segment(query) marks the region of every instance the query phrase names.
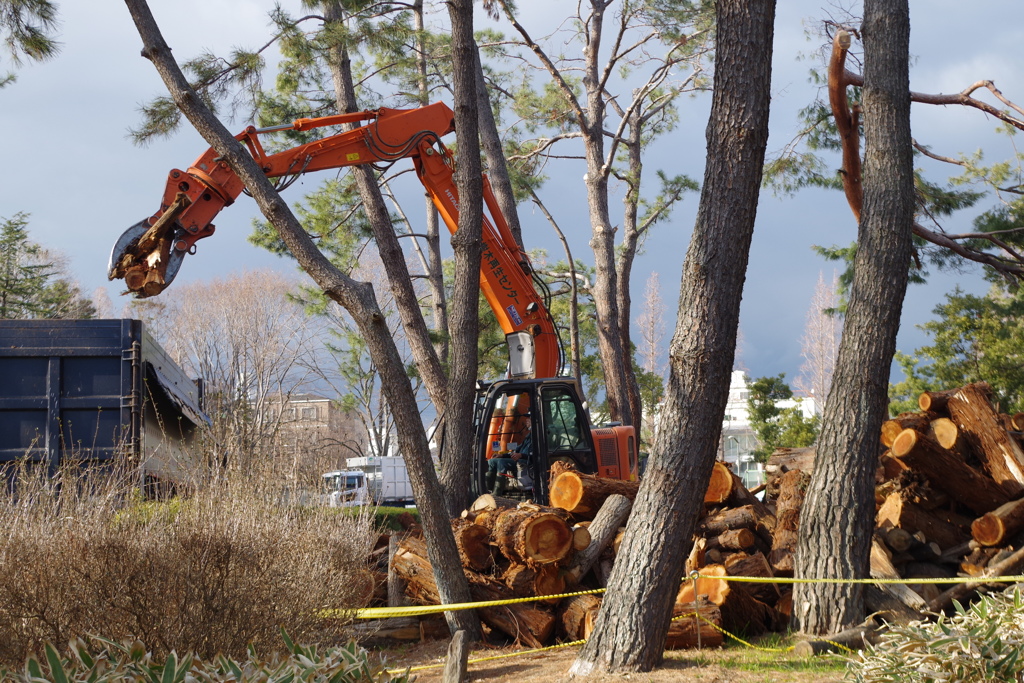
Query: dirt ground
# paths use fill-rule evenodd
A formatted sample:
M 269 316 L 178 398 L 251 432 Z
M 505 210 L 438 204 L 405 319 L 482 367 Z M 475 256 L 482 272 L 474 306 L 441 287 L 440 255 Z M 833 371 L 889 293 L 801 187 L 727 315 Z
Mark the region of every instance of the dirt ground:
M 835 660 L 807 660 L 788 654 L 753 650 L 740 646 L 717 649 L 667 652 L 663 666 L 649 673 L 594 676 L 585 680 L 597 683 L 628 681 L 656 683 L 831 683 L 844 680 L 844 666 Z M 517 652 L 516 648 L 484 648 L 471 651 L 469 668 L 469 681 L 502 681 L 518 683 L 552 683 L 571 680 L 565 674 L 577 656 L 579 646 L 476 662 L 472 660 Z M 418 683 L 440 683 L 447 646 L 447 641 L 428 641 L 420 644 L 390 648 L 382 652 L 390 669 L 436 664 L 443 666 L 413 672 Z

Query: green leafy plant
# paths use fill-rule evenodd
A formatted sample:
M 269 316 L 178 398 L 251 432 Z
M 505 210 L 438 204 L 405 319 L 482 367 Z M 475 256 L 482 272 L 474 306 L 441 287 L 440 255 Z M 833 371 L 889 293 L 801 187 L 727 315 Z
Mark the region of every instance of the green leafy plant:
M 957 681 L 961 683 L 1002 682 L 1015 680 L 1024 670 L 1024 601 L 1019 587 L 1015 586 L 1002 593 L 984 596 L 969 608 L 954 602 L 956 613 L 950 617 L 942 616 L 935 622 L 912 622 L 906 625 L 894 625 L 877 645 L 866 650 L 860 658 L 850 660 L 846 679 L 859 683 Z
M 63 656 L 50 644 L 45 645 L 44 662 L 32 656 L 28 659 L 22 672 L 0 671 L 0 680 L 24 682 L 51 681 L 55 683 L 85 682 L 100 683 L 129 680 L 157 683 L 183 683 L 188 680 L 215 683 L 221 681 L 274 681 L 283 683 L 295 681 L 323 681 L 333 683 L 405 683 L 410 680 L 408 672 L 394 674 L 388 671 L 383 661 L 374 661 L 367 651 L 353 641 L 343 646 L 322 648 L 298 645 L 282 629 L 281 636 L 285 646 L 285 653 L 276 653 L 264 661 L 258 656 L 254 647 L 249 647 L 247 660 L 237 661 L 221 654 L 208 661 L 190 655 L 180 657 L 173 651 L 159 662 L 140 640 L 126 640 L 120 643 L 94 636 L 90 637 L 91 644 L 79 639 L 70 642 L 67 656 Z

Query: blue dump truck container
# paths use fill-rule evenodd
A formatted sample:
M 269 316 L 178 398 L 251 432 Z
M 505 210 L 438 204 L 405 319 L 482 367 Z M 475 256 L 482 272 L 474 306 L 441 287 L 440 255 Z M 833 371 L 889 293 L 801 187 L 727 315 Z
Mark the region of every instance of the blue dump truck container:
M 150 486 L 171 487 L 185 477 L 195 456 L 192 447 L 198 428 L 209 422 L 201 407 L 201 384 L 189 378 L 145 330 L 141 320 L 0 320 L 0 465 L 22 460 L 47 466 L 53 473 L 65 460 L 88 466 L 105 466 L 121 458 Z

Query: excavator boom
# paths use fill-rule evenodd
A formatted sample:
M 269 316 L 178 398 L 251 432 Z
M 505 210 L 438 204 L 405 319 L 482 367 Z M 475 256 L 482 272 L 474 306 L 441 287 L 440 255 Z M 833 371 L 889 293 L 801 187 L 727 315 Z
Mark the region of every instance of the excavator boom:
M 454 176 L 455 160 L 440 139 L 454 130 L 453 113 L 444 103 L 437 103 L 415 109 L 390 109 L 297 120 L 289 124 L 259 129 L 251 126 L 236 136 L 270 179 L 364 164 L 388 164 L 411 157 L 419 177 L 452 234 L 458 230 L 459 198 Z M 245 188 L 240 178 L 212 147 L 184 171 L 175 168 L 169 174 L 159 211 L 128 229 L 115 243 L 108 268 L 108 279 L 123 279 L 129 291 L 139 298 L 157 295 L 173 281 L 186 255 L 195 252 L 197 241 L 214 234 L 213 220 L 222 209 L 232 204 Z M 515 241 L 484 177 L 484 199 L 490 218 L 485 215 L 482 228 L 481 288 L 509 341 L 513 377 L 554 377 L 561 367 L 561 348 L 553 322 L 532 281 L 530 261 Z M 286 130 L 306 131 L 314 128 L 359 123 L 363 125 L 273 154 L 266 154 L 259 136 Z

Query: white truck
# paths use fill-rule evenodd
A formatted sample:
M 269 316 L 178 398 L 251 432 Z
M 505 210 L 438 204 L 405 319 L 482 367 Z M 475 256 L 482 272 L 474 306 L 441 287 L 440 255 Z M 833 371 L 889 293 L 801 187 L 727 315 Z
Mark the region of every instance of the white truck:
M 330 507 L 340 507 L 359 506 L 371 504 L 372 500 L 368 488 L 366 474 L 360 470 L 341 470 L 328 472 L 322 475 L 324 486 L 324 503 Z
M 355 470 L 365 473 L 370 500 L 379 505 L 400 506 L 410 506 L 414 504 L 414 497 L 404 459 L 400 456 L 368 456 L 347 459 L 347 467 L 351 470 Z

